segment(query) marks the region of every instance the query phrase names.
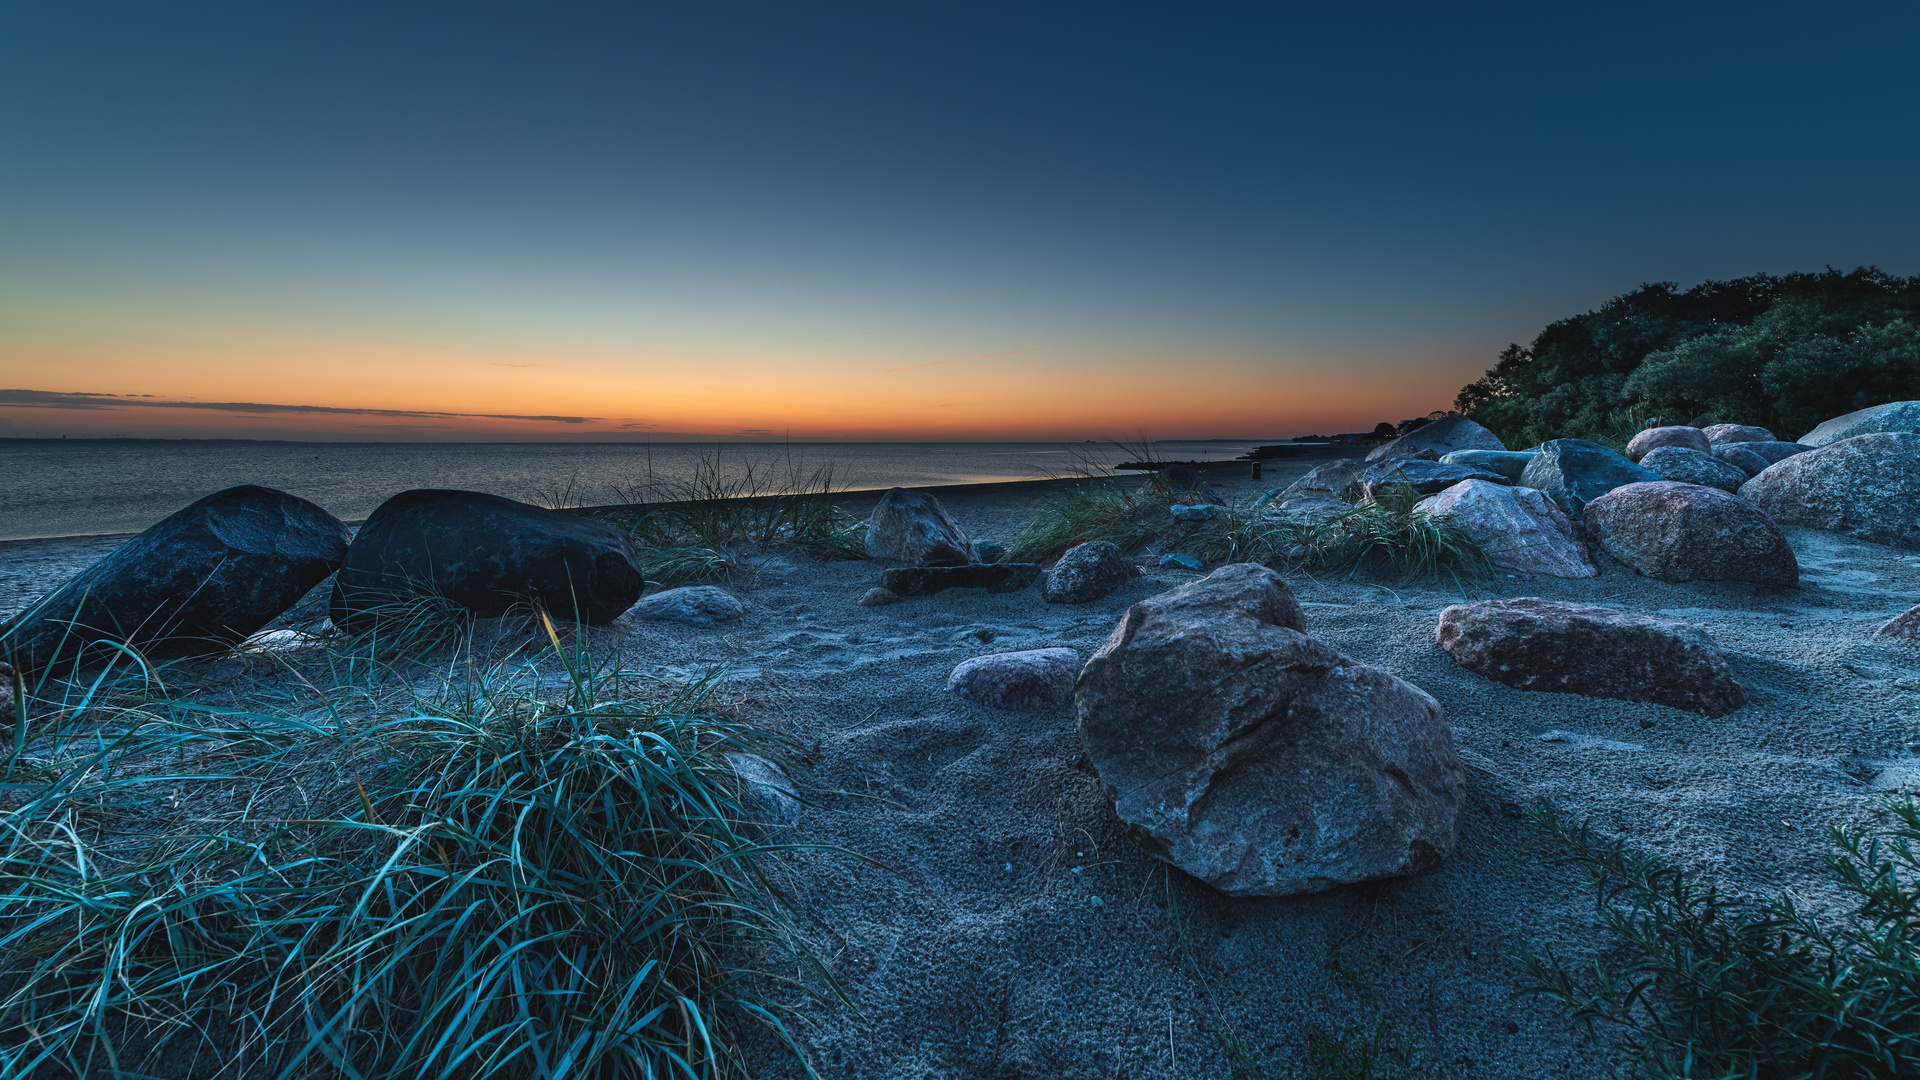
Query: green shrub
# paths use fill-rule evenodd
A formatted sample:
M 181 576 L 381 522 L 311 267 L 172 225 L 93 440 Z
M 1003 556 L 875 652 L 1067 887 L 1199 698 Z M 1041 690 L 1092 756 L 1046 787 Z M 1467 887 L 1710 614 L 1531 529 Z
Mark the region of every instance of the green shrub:
M 1729 896 L 1711 884 L 1700 884 L 1656 855 L 1632 851 L 1621 840 L 1599 841 L 1585 825 L 1542 810 L 1535 817 L 1565 846 L 1596 888 L 1599 922 L 1620 941 L 1621 951 L 1581 974 L 1569 970 L 1552 955 L 1521 954 L 1527 992 L 1558 1002 L 1572 1017 L 1617 1027 L 1646 1072 L 1656 1077 L 1772 1079 L 1920 1076 L 1920 855 L 1920 808 L 1910 799 L 1892 804 L 1881 827 L 1833 829 L 1825 862 L 1844 905 L 1840 911 L 1806 912 L 1790 894 L 1759 900 Z

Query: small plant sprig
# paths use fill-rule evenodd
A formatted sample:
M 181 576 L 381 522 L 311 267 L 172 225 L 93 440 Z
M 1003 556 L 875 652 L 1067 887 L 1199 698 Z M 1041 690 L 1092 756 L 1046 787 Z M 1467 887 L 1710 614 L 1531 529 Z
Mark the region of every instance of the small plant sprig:
M 1572 1018 L 1617 1026 L 1646 1074 L 1662 1078 L 1785 1080 L 1920 1076 L 1920 851 L 1920 807 L 1910 798 L 1890 804 L 1882 826 L 1832 828 L 1826 865 L 1847 906 L 1839 912 L 1807 912 L 1789 894 L 1759 901 L 1734 897 L 1618 840 L 1599 840 L 1584 822 L 1562 818 L 1548 808 L 1534 817 L 1568 850 L 1596 888 L 1600 924 L 1620 939 L 1626 958 L 1576 974 L 1552 956 L 1525 951 L 1517 958 L 1526 976 L 1525 991 L 1559 1003 Z

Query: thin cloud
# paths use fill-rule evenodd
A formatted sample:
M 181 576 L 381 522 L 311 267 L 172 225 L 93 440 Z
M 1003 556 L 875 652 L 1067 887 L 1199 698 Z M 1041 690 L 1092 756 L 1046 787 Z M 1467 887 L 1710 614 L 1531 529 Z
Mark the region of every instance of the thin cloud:
M 1046 346 L 1001 352 L 951 360 L 938 361 L 884 370 L 876 373 L 883 374 L 894 373 L 914 370 L 956 362 L 966 362 L 974 360 L 1042 351 L 1058 348 L 1054 346 Z
M 18 389 L 0 389 L 0 406 L 82 410 L 110 410 L 128 407 L 191 409 L 262 415 L 291 413 L 390 417 L 416 419 L 497 419 L 581 424 L 600 419 L 595 417 L 545 415 L 489 414 L 277 404 L 272 403 L 172 401 L 155 398 L 81 392 L 66 393 Z

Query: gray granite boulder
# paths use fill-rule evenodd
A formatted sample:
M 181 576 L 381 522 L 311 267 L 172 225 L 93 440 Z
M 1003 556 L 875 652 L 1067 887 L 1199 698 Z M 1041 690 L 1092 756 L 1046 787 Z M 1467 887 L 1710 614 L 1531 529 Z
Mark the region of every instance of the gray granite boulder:
M 1367 501 L 1378 502 L 1435 494 L 1464 481 L 1474 480 L 1505 485 L 1512 482 L 1499 473 L 1466 465 L 1416 459 L 1402 458 L 1383 462 L 1370 467 L 1359 477 L 1358 484 L 1361 497 Z
M 1613 608 L 1518 597 L 1451 606 L 1442 611 L 1437 626 L 1437 643 L 1461 666 L 1519 690 L 1557 692 L 1633 701 L 1648 701 L 1709 716 L 1721 716 L 1745 703 L 1746 695 L 1710 634 L 1679 621 L 1636 614 Z
M 1117 545 L 1107 541 L 1091 541 L 1074 546 L 1063 554 L 1042 580 L 1042 597 L 1047 603 L 1066 604 L 1088 603 L 1103 598 L 1127 581 L 1139 575 L 1139 570 Z
M 1080 666 L 1079 654 L 1069 648 L 1048 648 L 980 656 L 964 661 L 953 669 L 946 684 L 948 690 L 969 701 L 1001 710 L 1023 710 L 1063 705 L 1071 701 Z
M 1145 849 L 1231 896 L 1282 896 L 1414 873 L 1436 866 L 1454 847 L 1465 776 L 1442 707 L 1418 688 L 1309 637 L 1299 606 L 1280 576 L 1258 565 L 1237 564 L 1133 605 L 1080 674 L 1074 697 L 1083 746 L 1118 814 Z
M 1493 566 L 1518 572 L 1565 578 L 1589 578 L 1599 573 L 1583 544 L 1574 537 L 1566 513 L 1538 490 L 1505 486 L 1471 479 L 1419 502 L 1416 509 L 1457 528 L 1480 547 Z
M 1866 434 L 1897 432 L 1911 433 L 1920 432 L 1920 401 L 1900 401 L 1870 407 L 1827 420 L 1799 438 L 1798 442 L 1811 447 L 1820 447 Z
M 484 618 L 494 618 L 533 603 L 544 607 L 556 621 L 603 625 L 627 611 L 640 597 L 644 582 L 631 540 L 623 530 L 580 515 L 538 507 L 480 492 L 422 489 L 399 493 L 377 507 L 358 531 L 337 576 L 330 604 L 334 624 L 356 633 L 372 626 L 379 616 L 428 596 L 449 602 Z
M 632 609 L 636 618 L 645 621 L 668 622 L 700 627 L 709 627 L 741 617 L 746 610 L 739 600 L 724 590 L 711 586 L 684 586 L 663 591 L 642 600 Z
M 1715 446 L 1713 453 L 1716 458 L 1741 469 L 1750 477 L 1758 474 L 1773 464 L 1792 456 L 1810 451 L 1812 448 L 1796 442 L 1753 442 L 1725 443 Z
M 1580 524 L 1586 503 L 1623 484 L 1662 479 L 1659 475 L 1630 461 L 1622 455 L 1590 441 L 1577 439 L 1555 439 L 1542 444 L 1540 452 L 1522 473 L 1520 485 L 1542 491 L 1565 511 L 1576 526 Z
M 982 538 L 973 538 L 970 543 L 970 549 L 973 561 L 981 563 L 994 563 L 1003 561 L 1007 556 L 1007 551 L 1004 545 L 995 540 Z
M 218 653 L 237 645 L 290 607 L 343 564 L 348 552 L 348 528 L 316 504 L 274 489 L 248 485 L 223 490 L 200 499 L 149 528 L 47 594 L 0 629 L 0 653 L 24 674 L 73 661 L 84 667 L 120 654 L 105 642 L 129 645 L 151 660 L 161 661 Z
M 1714 487 L 1734 493 L 1750 476 L 1741 468 L 1712 454 L 1677 446 L 1663 446 L 1655 448 L 1640 459 L 1639 464 L 1669 481 Z
M 1460 450 L 1505 450 L 1505 446 L 1493 432 L 1462 414 L 1452 413 L 1377 447 L 1366 456 L 1366 461 L 1374 462 L 1412 456 L 1422 450 L 1432 450 L 1437 456 Z
M 1642 430 L 1634 436 L 1627 446 L 1625 456 L 1634 461 L 1639 461 L 1649 452 L 1657 447 L 1675 446 L 1696 450 L 1704 454 L 1711 452 L 1711 444 L 1702 428 L 1683 425 L 1670 425 Z
M 1767 442 L 1776 441 L 1776 437 L 1770 430 L 1761 427 L 1735 424 L 1713 424 L 1702 429 L 1710 444 L 1717 446 L 1727 444 L 1745 442 Z
M 882 588 L 900 597 L 927 596 L 952 588 L 977 588 L 996 593 L 1012 592 L 1031 586 L 1040 576 L 1040 566 L 1032 563 L 996 563 L 958 566 L 911 566 L 886 569 L 882 575 Z
M 1604 551 L 1643 575 L 1665 581 L 1740 581 L 1776 586 L 1794 586 L 1799 575 L 1796 557 L 1779 527 L 1758 507 L 1720 488 L 1666 481 L 1623 485 L 1588 503 L 1586 525 Z
M 1537 451 L 1462 450 L 1449 453 L 1438 459 L 1444 464 L 1465 466 L 1499 474 L 1510 482 L 1517 482 L 1525 468 L 1537 454 Z
M 1920 549 L 1920 433 L 1887 432 L 1856 436 L 1779 461 L 1743 485 L 1738 494 L 1769 514 L 1775 521 L 1853 535 L 1865 540 L 1910 549 Z
M 926 493 L 895 487 L 884 494 L 871 514 L 865 540 L 869 557 L 922 566 L 964 566 L 974 561 L 969 539 L 958 523 L 951 518 L 936 498 Z

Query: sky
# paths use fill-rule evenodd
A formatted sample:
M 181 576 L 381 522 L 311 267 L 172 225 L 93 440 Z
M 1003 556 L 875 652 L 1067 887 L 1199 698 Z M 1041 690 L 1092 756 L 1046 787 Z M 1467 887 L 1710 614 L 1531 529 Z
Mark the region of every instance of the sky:
M 430 440 L 1252 438 L 1358 430 L 1443 408 L 1508 345 L 1641 284 L 1864 265 L 1920 274 L 1920 81 L 1913 78 L 1920 5 L 1857 4 L 889 3 L 241 3 L 0 0 L 0 436 L 128 436 Z

